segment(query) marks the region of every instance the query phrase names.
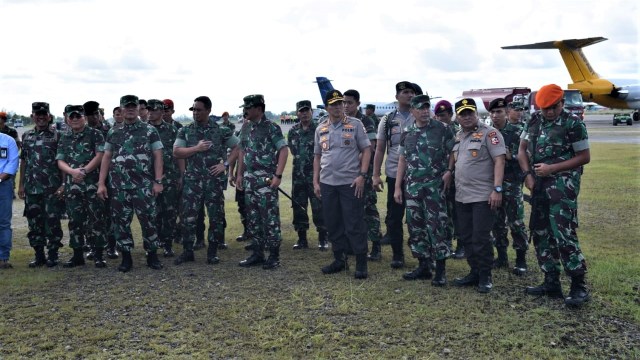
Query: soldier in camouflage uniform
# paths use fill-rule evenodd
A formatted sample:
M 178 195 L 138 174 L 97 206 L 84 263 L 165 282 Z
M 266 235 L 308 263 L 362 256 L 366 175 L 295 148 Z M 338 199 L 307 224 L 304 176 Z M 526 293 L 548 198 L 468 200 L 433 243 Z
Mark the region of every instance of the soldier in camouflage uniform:
M 587 130 L 580 118 L 564 110 L 563 91 L 558 85 L 550 84 L 542 87 L 536 96 L 536 102 L 542 110 L 534 114 L 525 127 L 521 137 L 518 160 L 521 168 L 525 173 L 525 185 L 532 193 L 532 203 L 530 228 L 539 265 L 546 276 L 541 286 L 527 288 L 526 292 L 531 295 L 544 295 L 562 298 L 562 290 L 559 278 L 561 261 L 567 275 L 571 277 L 571 290 L 564 303 L 570 306 L 580 306 L 590 298 L 585 282 L 587 267 L 585 259 L 580 248 L 576 231 L 578 226 L 577 209 L 577 198 L 579 194 L 582 166 L 590 162 L 590 154 Z
M 139 221 L 142 231 L 144 247 L 147 251 L 147 266 L 157 270 L 162 268 L 156 252 L 160 242 L 155 227 L 156 210 L 155 197 L 162 192 L 163 160 L 162 142 L 157 131 L 154 127 L 143 122 L 138 117 L 138 96 L 126 95 L 120 98 L 120 106 L 124 115 L 123 127 L 113 127 L 109 132 L 105 144 L 105 152 L 101 163 L 98 190 L 98 195 L 102 200 L 110 196 L 112 215 L 112 228 L 122 255 L 122 262 L 118 270 L 124 272 L 130 271 L 132 267 L 131 251 L 135 247 L 130 226 L 134 210 Z M 106 185 L 107 177 L 109 177 L 112 194 L 108 194 Z
M 238 140 L 229 128 L 220 126 L 215 121 L 208 118 L 212 107 L 211 100 L 205 96 L 195 98 L 193 105 L 190 109 L 193 113 L 194 122 L 180 129 L 173 147 L 173 153 L 176 158 L 186 159 L 181 214 L 183 252 L 175 261 L 176 266 L 188 261 L 194 261 L 193 247 L 195 243 L 196 227 L 199 209 L 205 206 L 209 220 L 207 264 L 215 264 L 219 262 L 217 255 L 218 246 L 219 242 L 224 242 L 224 196 L 223 189 L 227 181 L 225 161 L 227 148 L 232 148 L 231 157 L 237 156 L 236 147 Z
M 506 100 L 502 98 L 497 98 L 491 101 L 488 108 L 494 128 L 500 131 L 505 142 L 506 152 L 505 166 L 503 182 L 503 198 L 501 207 L 497 209 L 496 218 L 493 229 L 497 258 L 494 263 L 494 268 L 501 268 L 508 267 L 508 258 L 507 254 L 508 240 L 507 233 L 510 228 L 513 241 L 513 246 L 517 254 L 516 264 L 513 270 L 514 275 L 524 275 L 527 269 L 526 260 L 527 241 L 528 236 L 524 222 L 524 212 L 521 173 L 517 158 L 521 129 L 507 122 Z
M 96 268 L 103 268 L 107 266 L 103 256 L 103 250 L 106 244 L 106 236 L 104 218 L 104 206 L 102 202 L 97 196 L 97 186 L 99 174 L 99 168 L 104 150 L 104 138 L 101 132 L 85 124 L 85 111 L 83 105 L 72 105 L 65 108 L 65 113 L 69 120 L 69 131 L 64 133 L 59 141 L 56 158 L 60 169 L 65 175 L 65 203 L 69 219 L 70 245 L 74 253 L 72 258 L 64 264 L 64 267 L 73 267 L 86 264 L 83 257 L 83 245 L 85 239 L 92 247 L 93 257 Z
M 446 233 L 447 241 L 451 249 L 453 249 L 453 239 L 455 238 L 457 243 L 455 251 L 452 254 L 452 258 L 457 259 L 463 259 L 465 255 L 464 247 L 459 237 L 458 228 L 456 224 L 457 217 L 455 207 L 455 181 L 451 181 L 449 187 L 445 192 L 448 219 L 447 217 Z M 446 126 L 450 128 L 454 135 L 460 131 L 460 125 L 456 122 L 452 120 L 453 116 L 453 108 L 451 103 L 446 100 L 441 100 L 435 105 L 434 110 L 435 118 Z
M 365 199 L 365 221 L 367 225 L 367 234 L 368 240 L 372 242 L 371 252 L 368 256 L 368 260 L 373 261 L 379 261 L 381 258 L 381 239 L 382 237 L 379 213 L 377 207 L 377 194 L 374 190 L 372 181 L 373 169 L 373 155 L 370 160 L 367 177 L 365 179 L 364 195 Z M 356 118 L 362 121 L 366 133 L 371 143 L 371 152 L 375 152 L 378 121 L 376 116 L 366 116 L 361 113 L 360 108 L 360 93 L 356 90 L 351 89 L 344 92 L 344 97 L 345 115 Z
M 113 118 L 114 122 L 113 124 L 113 128 L 122 128 L 124 125 L 124 109 L 123 109 L 119 106 L 113 108 Z
M 29 263 L 29 267 L 39 267 L 46 263 L 49 268 L 58 264 L 58 249 L 63 246 L 62 241 L 63 234 L 60 222 L 60 215 L 64 210 L 62 199 L 64 189 L 62 185 L 62 174 L 58 168 L 55 158 L 58 144 L 59 134 L 49 126 L 51 122 L 52 117 L 49 111 L 49 104 L 44 102 L 33 102 L 32 107 L 32 113 L 31 117 L 35 123 L 35 127 L 23 134 L 22 141 L 23 145 L 20 158 L 20 181 L 18 194 L 21 199 L 25 199 L 25 214 L 27 218 L 29 230 L 28 234 L 29 244 L 35 251 L 35 259 Z M 45 245 L 48 250 L 48 261 L 44 251 Z
M 265 104 L 263 96 L 257 94 L 244 97 L 243 107 L 249 121 L 242 128 L 240 138 L 240 151 L 236 186 L 241 190 L 245 190 L 245 201 L 247 216 L 247 234 L 254 242 L 252 255 L 238 264 L 243 267 L 248 267 L 262 264 L 263 269 L 272 269 L 280 266 L 279 252 L 282 239 L 281 234 L 278 193 L 278 189 L 287 160 L 288 155 L 287 144 L 278 125 L 268 120 L 264 114 L 265 110 Z M 264 251 L 265 247 L 270 253 L 268 259 L 264 261 Z
M 452 171 L 448 167 L 449 155 L 453 146 L 454 135 L 450 128 L 430 116 L 430 99 L 428 95 L 417 95 L 411 99 L 411 110 L 416 122 L 404 129 L 399 149 L 400 154 L 398 166 L 397 179 L 405 180 L 396 182 L 394 198 L 397 203 L 402 203 L 403 197 L 406 202 L 406 215 L 409 232 L 409 246 L 413 256 L 419 259 L 419 266 L 414 271 L 405 273 L 402 277 L 406 280 L 428 279 L 432 277 L 431 269 L 434 259 L 436 263 L 436 273 L 431 285 L 438 286 L 446 286 L 445 261 L 450 255 L 450 244 L 447 237 L 447 212 L 445 192 L 445 184 L 449 185 L 452 179 Z
M 313 150 L 316 125 L 311 122 L 312 113 L 311 102 L 307 100 L 303 100 L 296 103 L 297 115 L 300 122 L 292 126 L 287 135 L 289 149 L 293 155 L 292 186 L 292 196 L 295 202 L 303 207 L 293 205 L 293 222 L 294 228 L 298 234 L 298 241 L 292 249 L 308 249 L 307 231 L 309 227 L 309 218 L 306 209 L 310 201 L 313 221 L 319 234 L 319 243 L 318 248 L 322 251 L 327 250 L 327 233 L 322 214 L 322 207 L 320 199 L 316 197 L 313 191 Z
M 93 128 L 100 131 L 102 134 L 104 139 L 106 139 L 108 133 L 112 126 L 104 119 L 104 110 L 99 107 L 99 103 L 95 101 L 89 101 L 83 104 L 88 125 Z M 109 259 L 118 259 L 118 253 L 116 247 L 116 241 L 113 233 L 111 230 L 111 215 L 110 202 L 103 202 L 104 207 L 103 216 L 104 226 L 107 242 L 107 249 L 106 254 Z
M 164 250 L 164 257 L 171 257 L 175 255 L 172 249 L 173 240 L 176 230 L 176 223 L 178 211 L 179 197 L 178 193 L 181 186 L 181 175 L 179 170 L 178 162 L 183 160 L 175 159 L 173 155 L 173 147 L 178 131 L 176 127 L 163 121 L 164 108 L 164 104 L 161 100 L 155 99 L 151 99 L 147 101 L 147 109 L 149 113 L 148 123 L 157 129 L 163 146 L 163 176 L 162 180 L 163 190 L 156 198 L 157 211 L 155 223 L 160 242 Z

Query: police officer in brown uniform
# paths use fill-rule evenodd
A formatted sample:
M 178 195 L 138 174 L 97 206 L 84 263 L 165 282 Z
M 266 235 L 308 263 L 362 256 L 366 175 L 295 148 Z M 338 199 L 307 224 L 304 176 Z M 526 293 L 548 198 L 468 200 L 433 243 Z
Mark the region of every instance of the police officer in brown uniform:
M 456 205 L 460 237 L 464 245 L 470 272 L 467 276 L 455 279 L 454 284 L 458 286 L 467 286 L 478 285 L 477 290 L 482 293 L 490 293 L 492 286 L 491 271 L 493 264 L 493 249 L 490 233 L 494 224 L 495 212 L 500 206 L 502 201 L 502 185 L 506 150 L 503 138 L 499 131 L 479 121 L 475 100 L 466 98 L 455 103 L 455 109 L 461 129 L 456 136 L 453 154 L 449 162 L 449 170 L 455 167 Z

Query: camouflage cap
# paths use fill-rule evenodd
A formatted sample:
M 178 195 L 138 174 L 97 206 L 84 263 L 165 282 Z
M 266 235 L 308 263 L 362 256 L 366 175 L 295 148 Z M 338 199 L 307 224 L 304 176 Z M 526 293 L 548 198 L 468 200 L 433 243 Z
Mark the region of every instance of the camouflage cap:
M 97 111 L 99 111 L 99 103 L 95 101 L 88 101 L 83 105 L 85 113 L 90 115 L 93 114 Z
M 246 96 L 243 98 L 244 104 L 239 107 L 241 108 L 250 108 L 259 105 L 263 105 L 265 104 L 263 95 L 257 94 L 253 94 L 255 95 L 250 95 Z
M 65 112 L 70 118 L 73 114 L 77 114 L 83 116 L 85 115 L 85 111 L 83 105 L 67 105 L 69 106 L 65 107 Z
M 367 110 L 374 110 L 375 112 L 375 105 L 373 104 L 367 104 L 366 107 Z
M 411 107 L 417 109 L 423 109 L 426 105 L 426 109 L 430 107 L 430 99 L 428 95 L 415 95 L 411 100 Z
M 152 110 L 164 110 L 165 106 L 165 103 L 162 101 L 158 99 L 149 99 L 147 102 L 146 108 L 151 111 Z
M 456 114 L 460 114 L 463 111 L 469 109 L 467 110 L 477 111 L 477 107 L 475 102 L 473 99 L 469 98 L 464 98 L 455 103 L 455 110 Z
M 491 101 L 487 110 L 490 111 L 497 108 L 505 108 L 506 106 L 506 102 L 504 98 L 497 98 Z
M 49 108 L 49 104 L 45 102 L 33 102 L 32 105 L 32 113 L 44 112 L 49 113 L 50 113 Z
M 305 108 L 311 109 L 312 106 L 310 101 L 308 100 L 301 100 L 303 101 L 298 101 L 296 104 L 296 111 L 299 111 Z
M 341 101 L 345 100 L 341 92 L 337 90 L 333 90 L 326 93 L 325 98 L 325 104 L 330 105 L 340 101 Z
M 124 107 L 131 104 L 139 105 L 139 100 L 137 96 L 133 95 L 125 95 L 120 98 L 120 106 L 123 107 Z

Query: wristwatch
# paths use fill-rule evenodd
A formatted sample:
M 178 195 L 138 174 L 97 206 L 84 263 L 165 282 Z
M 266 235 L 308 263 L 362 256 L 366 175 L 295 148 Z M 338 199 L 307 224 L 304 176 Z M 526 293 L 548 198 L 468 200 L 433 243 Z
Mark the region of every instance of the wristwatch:
M 502 193 L 503 189 L 501 186 L 495 186 L 494 189 L 497 193 Z
M 157 184 L 162 184 L 162 179 L 156 179 L 153 181 Z
M 367 175 L 367 173 L 365 172 L 361 172 L 360 171 L 359 176 L 361 176 L 366 179 Z

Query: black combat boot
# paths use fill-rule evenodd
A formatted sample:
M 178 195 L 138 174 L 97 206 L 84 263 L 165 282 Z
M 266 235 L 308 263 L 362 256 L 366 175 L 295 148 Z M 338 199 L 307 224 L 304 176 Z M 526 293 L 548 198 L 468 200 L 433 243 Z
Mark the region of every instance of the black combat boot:
M 35 254 L 35 258 L 27 265 L 31 268 L 39 267 L 45 265 L 47 261 L 46 256 L 44 250 L 44 246 L 35 246 L 34 248 Z
M 515 265 L 512 271 L 513 275 L 521 276 L 525 275 L 528 269 L 526 261 L 526 250 L 516 250 L 516 260 Z
M 94 260 L 95 254 L 95 250 L 91 249 L 90 249 L 88 253 L 86 255 L 86 259 L 92 261 L 90 260 Z
M 210 242 L 207 251 L 207 264 L 218 264 L 220 261 L 218 257 L 217 258 L 218 243 L 214 242 Z
M 305 249 L 309 248 L 308 247 L 307 232 L 306 230 L 300 230 L 296 233 L 298 233 L 298 237 L 299 237 L 297 242 L 293 247 L 294 250 Z
M 498 257 L 495 259 L 493 264 L 493 268 L 507 268 L 508 266 L 508 260 L 507 249 L 508 248 L 500 246 L 502 247 L 496 247 Z
M 163 256 L 166 258 L 174 257 L 175 255 L 175 253 L 172 248 L 172 242 L 168 242 L 165 246 L 163 252 Z
M 54 249 L 49 249 L 48 253 L 48 257 L 46 262 L 46 266 L 49 267 L 54 267 L 58 265 L 59 260 L 58 249 L 56 248 Z
M 110 259 L 116 259 L 120 256 L 116 248 L 116 243 L 115 239 L 111 236 L 107 236 L 109 237 L 108 241 L 107 252 L 107 257 Z
M 370 253 L 368 256 L 368 260 L 371 261 L 380 261 L 381 259 L 381 245 L 379 241 L 375 241 L 377 242 L 372 242 L 372 248 Z
M 446 277 L 446 270 L 445 266 L 447 260 L 444 259 L 440 260 L 436 260 L 435 275 L 431 283 L 433 285 L 431 286 L 441 287 L 446 286 L 447 282 Z
M 453 256 L 454 259 L 458 260 L 463 259 L 466 257 L 465 253 L 465 249 L 463 245 L 461 240 L 458 239 L 457 242 L 457 246 Z
M 159 270 L 163 268 L 162 264 L 159 260 L 156 251 L 148 251 L 147 254 L 147 266 L 152 269 L 157 270 Z
M 280 266 L 279 253 L 279 247 L 275 247 L 270 249 L 270 253 L 269 256 L 262 266 L 263 269 L 267 270 L 276 268 Z
M 382 244 L 380 245 L 391 245 L 391 241 L 390 237 L 386 234 L 384 234 L 381 239 L 380 243 Z
M 238 236 L 237 235 L 236 241 L 241 242 L 246 240 L 246 237 L 244 231 L 243 233 Z
M 469 273 L 469 274 L 461 278 L 458 278 L 454 279 L 454 285 L 459 286 L 471 286 L 478 285 L 479 283 L 479 277 L 478 270 L 472 268 Z
M 328 235 L 327 231 L 320 231 L 319 234 L 319 239 L 318 248 L 320 251 L 324 251 L 328 250 Z
M 118 268 L 118 271 L 123 272 L 127 272 L 131 270 L 132 266 L 132 259 L 131 252 L 129 251 L 122 251 L 122 261 Z
M 228 244 L 225 241 L 225 232 L 224 227 L 219 237 L 219 242 L 218 240 L 217 245 L 218 249 L 223 250 L 227 249 L 228 248 Z
M 77 266 L 81 266 L 85 265 L 83 250 L 82 248 L 76 248 L 78 249 L 73 249 L 73 255 L 68 261 L 63 264 L 63 267 L 68 268 L 72 268 Z
M 106 266 L 107 265 L 103 255 L 104 250 L 101 248 L 97 248 L 95 251 L 94 260 L 94 264 L 96 268 L 105 268 Z
M 390 264 L 391 268 L 398 269 L 403 268 L 405 264 L 404 260 L 403 245 L 401 240 L 399 241 L 392 240 L 391 245 L 393 253 L 392 260 Z
M 330 264 L 321 268 L 321 271 L 325 274 L 331 274 L 339 272 L 344 270 L 348 270 L 348 264 L 346 255 L 342 252 L 338 251 L 334 251 L 334 261 Z
M 414 270 L 410 272 L 406 272 L 402 277 L 406 280 L 431 279 L 432 275 L 430 264 L 430 260 L 423 258 L 419 258 L 419 263 L 418 267 Z
M 540 296 L 545 295 L 552 298 L 563 298 L 562 287 L 559 278 L 559 273 L 555 271 L 545 273 L 544 281 L 541 285 L 533 287 L 527 287 L 524 292 L 529 295 Z
M 571 286 L 569 296 L 565 299 L 565 303 L 567 306 L 578 307 L 582 306 L 586 302 L 590 301 L 590 296 L 587 289 L 585 280 L 583 275 L 580 275 L 571 277 Z
M 367 255 L 365 254 L 358 254 L 360 255 L 356 255 L 356 269 L 354 274 L 354 278 L 357 279 L 366 279 L 368 276 L 368 268 Z
M 185 262 L 191 262 L 195 261 L 194 253 L 193 250 L 190 250 L 184 249 L 182 253 L 174 260 L 174 264 L 176 265 L 180 265 Z
M 249 267 L 256 266 L 261 264 L 265 262 L 263 250 L 259 245 L 256 244 L 252 246 L 253 251 L 251 255 L 246 259 L 239 262 L 239 266 L 244 267 Z
M 489 293 L 493 287 L 492 280 L 491 270 L 487 270 L 483 271 L 479 271 L 479 278 L 477 290 L 480 293 Z

